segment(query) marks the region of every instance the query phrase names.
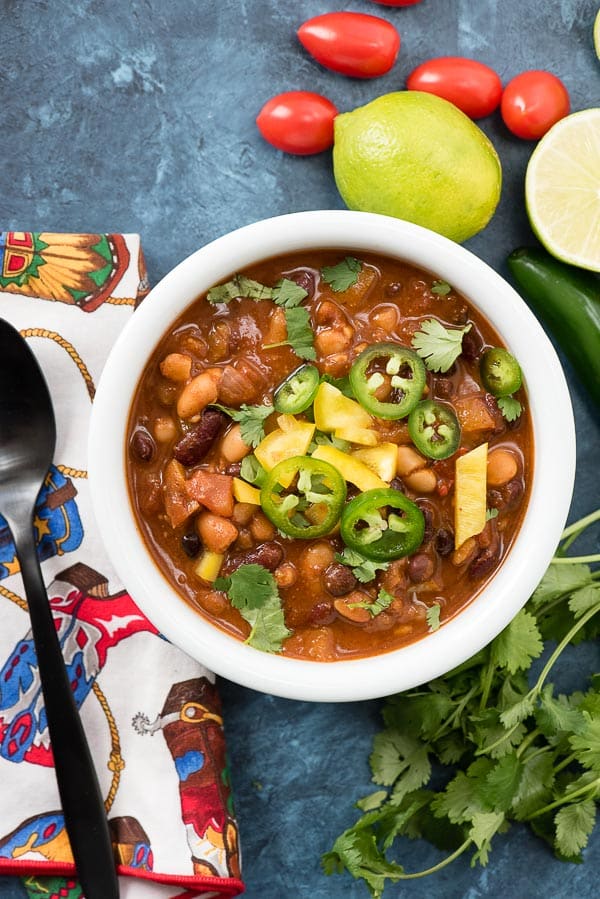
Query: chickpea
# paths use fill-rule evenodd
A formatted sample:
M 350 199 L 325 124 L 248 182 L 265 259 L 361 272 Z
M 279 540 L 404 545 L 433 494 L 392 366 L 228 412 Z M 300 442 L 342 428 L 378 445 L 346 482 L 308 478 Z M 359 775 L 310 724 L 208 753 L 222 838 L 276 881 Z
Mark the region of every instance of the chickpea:
M 175 382 L 184 382 L 188 380 L 191 374 L 192 360 L 189 355 L 178 353 L 171 353 L 166 356 L 160 364 L 160 371 L 163 376 Z
M 156 440 L 160 443 L 168 443 L 175 439 L 177 435 L 177 427 L 172 418 L 168 417 L 156 418 L 153 428 L 153 433 Z
M 285 562 L 277 567 L 274 572 L 274 576 L 278 586 L 281 588 L 287 588 L 293 586 L 296 582 L 298 578 L 298 572 L 294 564 L 290 562 Z
M 411 446 L 401 445 L 398 449 L 397 473 L 399 477 L 404 477 L 426 466 L 426 459 Z
M 186 384 L 181 393 L 177 402 L 177 412 L 181 419 L 189 419 L 198 414 L 209 404 L 216 402 L 218 394 L 217 386 L 222 376 L 222 370 L 215 368 L 209 368 L 200 373 Z
M 398 321 L 398 311 L 397 307 L 390 305 L 382 305 L 374 308 L 371 312 L 369 317 L 371 322 L 376 326 L 384 330 L 389 333 L 395 329 Z
M 436 490 L 437 484 L 437 478 L 434 471 L 430 468 L 423 468 L 406 475 L 403 479 L 405 484 L 412 490 L 417 493 L 424 494 L 432 493 Z
M 203 512 L 196 518 L 196 530 L 207 550 L 212 552 L 221 554 L 225 552 L 229 547 L 238 538 L 238 528 L 228 519 L 214 514 L 210 512 Z
M 315 347 L 320 356 L 329 356 L 346 350 L 351 344 L 354 333 L 354 329 L 350 325 L 346 324 L 339 328 L 328 328 L 319 332 L 315 339 Z
M 300 560 L 300 564 L 302 576 L 308 578 L 313 578 L 325 570 L 335 559 L 335 552 L 332 546 L 328 543 L 322 542 L 318 542 L 306 548 L 302 553 Z
M 232 517 L 232 519 L 236 525 L 247 526 L 256 510 L 256 506 L 249 503 L 235 503 L 234 510 Z
M 273 539 L 276 533 L 276 529 L 273 525 L 267 518 L 262 511 L 256 511 L 251 519 L 249 527 L 251 535 L 257 543 L 268 541 Z
M 220 452 L 222 457 L 229 463 L 239 462 L 253 450 L 244 442 L 241 436 L 240 424 L 234 424 L 226 433 L 221 442 Z
M 287 328 L 284 310 L 278 307 L 270 317 L 268 330 L 263 341 L 265 345 L 269 345 L 286 341 L 287 337 Z
M 488 457 L 487 472 L 487 482 L 489 486 L 496 487 L 504 486 L 516 476 L 518 469 L 518 463 L 513 453 L 508 450 L 498 448 L 491 451 Z

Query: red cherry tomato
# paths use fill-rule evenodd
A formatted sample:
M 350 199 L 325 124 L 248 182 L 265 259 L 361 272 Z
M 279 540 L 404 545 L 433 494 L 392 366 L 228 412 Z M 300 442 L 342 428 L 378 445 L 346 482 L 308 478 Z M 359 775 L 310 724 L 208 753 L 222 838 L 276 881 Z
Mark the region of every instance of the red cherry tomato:
M 532 70 L 521 73 L 511 80 L 505 88 L 501 102 L 501 115 L 508 129 L 517 136 L 527 140 L 535 140 L 541 137 L 559 120 L 569 114 L 570 106 L 569 94 L 563 83 L 554 75 L 546 71 Z
M 308 155 L 321 152 L 332 146 L 334 137 L 333 123 L 338 111 L 332 102 L 323 96 L 316 93 L 301 91 L 293 91 L 280 94 L 268 100 L 262 108 L 256 120 L 257 125 L 263 137 L 276 148 L 292 154 L 301 155 Z
M 488 115 L 498 107 L 502 93 L 501 80 L 495 71 L 482 63 L 472 59 L 457 57 L 440 57 L 420 64 L 407 78 L 407 89 L 432 93 L 451 102 L 474 120 Z
M 381 5 L 393 7 L 404 7 L 418 4 L 423 0 L 371 0 Z
M 395 62 L 400 46 L 400 35 L 392 24 L 378 17 L 355 12 L 332 12 L 315 17 L 305 22 L 298 30 L 298 38 L 308 52 L 323 66 L 346 75 L 362 78 L 369 78 L 382 75 L 389 71 Z

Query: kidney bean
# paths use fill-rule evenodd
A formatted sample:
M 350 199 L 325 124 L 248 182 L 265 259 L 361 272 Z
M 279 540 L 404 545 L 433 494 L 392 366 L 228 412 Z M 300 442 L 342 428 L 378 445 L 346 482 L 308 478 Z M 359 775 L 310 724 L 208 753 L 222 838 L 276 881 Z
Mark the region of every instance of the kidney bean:
M 145 428 L 138 427 L 133 435 L 130 444 L 131 451 L 141 462 L 149 462 L 153 457 L 156 449 L 154 440 Z
M 436 535 L 435 542 L 435 548 L 439 556 L 445 557 L 451 554 L 454 548 L 454 536 L 451 531 L 445 528 L 439 528 Z
M 241 565 L 248 564 L 258 564 L 272 572 L 278 567 L 282 560 L 283 556 L 283 550 L 276 542 L 266 542 L 252 550 L 243 553 L 229 558 L 225 563 L 223 567 L 223 575 L 228 575 L 237 570 Z
M 502 489 L 502 496 L 505 502 L 508 507 L 515 506 L 520 502 L 524 492 L 524 484 L 521 478 L 515 478 L 507 483 Z
M 434 564 L 432 559 L 424 553 L 418 553 L 408 559 L 407 571 L 410 578 L 414 583 L 422 583 L 431 579 L 434 571 Z
M 496 566 L 500 552 L 500 542 L 498 541 L 481 550 L 475 558 L 470 564 L 468 568 L 469 576 L 473 578 L 480 578 L 487 574 Z
M 173 452 L 175 459 L 185 466 L 190 467 L 198 464 L 206 455 L 212 446 L 227 418 L 223 412 L 215 409 L 204 409 L 199 422 L 191 428 L 185 436 L 181 438 L 175 446 Z
M 353 590 L 357 585 L 357 579 L 348 567 L 338 562 L 334 562 L 329 565 L 323 573 L 323 578 L 326 588 L 330 594 L 337 597 L 345 595 Z
M 290 280 L 292 280 L 307 292 L 307 299 L 311 300 L 315 292 L 315 282 L 314 275 L 307 269 L 295 272 L 290 276 Z
M 329 624 L 334 620 L 335 612 L 332 604 L 328 602 L 323 601 L 315 604 L 308 615 L 308 623 L 315 626 L 321 626 Z
M 226 468 L 224 473 L 235 477 L 239 477 L 241 470 L 241 462 L 238 462 L 229 464 Z
M 464 359 L 470 362 L 477 360 L 481 353 L 484 345 L 483 338 L 477 328 L 472 324 L 471 329 L 463 335 L 462 342 L 462 355 Z
M 181 539 L 182 548 L 188 557 L 193 558 L 197 556 L 201 548 L 201 541 L 198 534 L 194 532 L 191 532 L 183 535 Z

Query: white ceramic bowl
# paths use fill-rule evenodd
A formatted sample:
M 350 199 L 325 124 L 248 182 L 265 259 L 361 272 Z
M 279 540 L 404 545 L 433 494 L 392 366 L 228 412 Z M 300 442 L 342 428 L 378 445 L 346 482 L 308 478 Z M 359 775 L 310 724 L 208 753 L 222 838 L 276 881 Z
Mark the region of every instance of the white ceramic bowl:
M 342 701 L 372 698 L 411 688 L 452 669 L 493 639 L 522 607 L 541 578 L 553 554 L 567 516 L 574 480 L 575 442 L 572 409 L 563 373 L 554 349 L 525 303 L 499 275 L 464 248 L 426 229 L 388 217 L 345 211 L 321 211 L 292 214 L 258 222 L 223 236 L 191 255 L 169 273 L 153 290 L 125 328 L 107 361 L 94 403 L 89 454 L 90 477 L 95 510 L 105 545 L 119 575 L 139 606 L 167 638 L 220 675 L 245 686 L 289 698 L 320 701 Z M 494 578 L 467 607 L 437 631 L 402 649 L 364 659 L 327 663 L 303 661 L 260 652 L 219 630 L 196 612 L 173 589 L 153 561 L 137 527 L 128 494 L 125 465 L 127 424 L 131 401 L 142 370 L 159 340 L 189 304 L 214 284 L 266 257 L 318 248 L 369 251 L 408 261 L 448 282 L 474 304 L 492 324 L 522 365 L 533 423 L 535 463 L 528 507 L 517 540 Z

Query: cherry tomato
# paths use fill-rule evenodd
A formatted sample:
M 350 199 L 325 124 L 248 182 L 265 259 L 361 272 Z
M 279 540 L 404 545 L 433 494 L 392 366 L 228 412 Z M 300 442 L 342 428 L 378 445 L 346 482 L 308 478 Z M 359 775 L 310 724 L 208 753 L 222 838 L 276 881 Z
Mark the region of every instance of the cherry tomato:
M 569 114 L 570 106 L 569 95 L 563 83 L 554 75 L 546 71 L 533 70 L 520 73 L 508 83 L 504 90 L 501 102 L 501 115 L 506 125 L 513 134 L 527 140 L 539 139 L 559 120 Z
M 382 75 L 389 71 L 395 62 L 400 46 L 400 35 L 392 24 L 378 17 L 355 12 L 333 12 L 317 16 L 305 22 L 298 30 L 298 38 L 308 52 L 323 66 L 346 75 L 362 78 L 369 78 Z
M 421 63 L 407 78 L 407 89 L 432 93 L 451 102 L 474 120 L 488 115 L 498 107 L 502 93 L 501 80 L 495 71 L 482 63 L 472 59 L 457 57 L 440 57 Z
M 263 137 L 276 148 L 292 154 L 301 155 L 308 155 L 321 152 L 332 146 L 334 137 L 333 123 L 338 111 L 332 102 L 320 94 L 302 91 L 293 91 L 280 94 L 268 100 L 262 108 L 256 120 L 257 125 Z

